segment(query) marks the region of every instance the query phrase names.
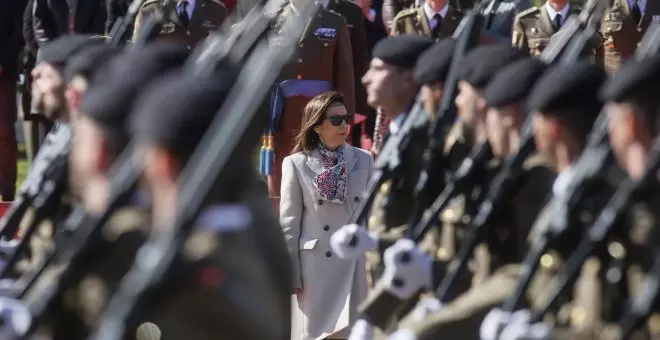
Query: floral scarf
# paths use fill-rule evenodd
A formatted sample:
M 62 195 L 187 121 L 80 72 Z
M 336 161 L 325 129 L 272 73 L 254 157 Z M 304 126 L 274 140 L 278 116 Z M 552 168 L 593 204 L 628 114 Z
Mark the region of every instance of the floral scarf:
M 322 172 L 314 178 L 314 183 L 320 196 L 325 199 L 334 203 L 344 203 L 347 189 L 347 178 L 348 174 L 344 154 L 344 145 L 339 146 L 336 150 L 331 150 L 319 143 L 319 148 L 322 158 Z

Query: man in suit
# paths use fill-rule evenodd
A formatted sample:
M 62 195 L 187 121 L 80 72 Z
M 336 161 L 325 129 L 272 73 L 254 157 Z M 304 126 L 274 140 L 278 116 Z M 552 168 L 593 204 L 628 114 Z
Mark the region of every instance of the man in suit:
M 452 35 L 461 20 L 463 13 L 452 7 L 448 0 L 426 0 L 422 6 L 401 11 L 397 14 L 392 23 L 391 35 L 406 34 L 418 34 L 429 38 L 436 39 Z
M 62 35 L 83 34 L 100 35 L 104 34 L 105 22 L 106 16 L 105 5 L 99 1 L 83 0 L 74 3 L 70 3 L 64 0 L 34 0 L 33 17 L 33 26 L 37 44 L 41 47 L 58 37 Z
M 558 32 L 567 19 L 569 15 L 579 13 L 579 9 L 572 7 L 567 0 L 548 0 L 540 7 L 533 7 L 518 14 L 515 18 L 512 36 L 512 42 L 514 46 L 524 51 L 529 51 L 530 55 L 535 56 L 539 55 L 543 50 L 549 44 L 551 36 Z
M 355 99 L 355 112 L 360 119 L 356 119 L 353 123 L 353 127 L 351 132 L 351 144 L 359 147 L 361 135 L 364 133 L 361 129 L 360 123 L 365 119 L 370 110 L 366 100 L 366 94 L 363 86 L 361 86 L 361 79 L 368 67 L 368 48 L 366 32 L 365 19 L 361 8 L 355 2 L 348 0 L 324 0 L 319 2 L 327 9 L 340 14 L 345 18 L 350 35 L 353 63 Z
M 272 136 L 275 159 L 271 174 L 267 172 L 270 196 L 280 196 L 281 167 L 282 161 L 292 150 L 294 137 L 299 133 L 303 110 L 309 99 L 321 93 L 331 90 L 336 90 L 344 95 L 347 112 L 355 112 L 355 78 L 350 34 L 345 18 L 334 12 L 320 7 L 317 13 L 310 21 L 299 41 L 297 50 L 291 60 L 284 68 L 274 88 L 269 110 L 271 119 L 269 130 Z M 283 23 L 289 18 L 296 15 L 305 2 L 296 0 L 285 3 L 280 9 L 269 32 L 269 43 L 280 44 Z
M 17 115 L 16 90 L 16 84 L 18 76 L 19 55 L 24 43 L 22 35 L 22 15 L 25 5 L 25 1 L 5 1 L 0 6 L 0 136 L 0 195 L 3 201 L 11 201 L 14 197 L 16 177 L 17 148 L 16 133 L 14 127 Z
M 157 35 L 156 41 L 168 42 L 179 44 L 185 46 L 189 51 L 207 36 L 211 31 L 218 30 L 227 17 L 228 13 L 226 6 L 219 0 L 184 0 L 177 3 L 176 11 L 165 14 L 168 19 L 162 26 L 160 31 Z M 148 0 L 142 6 L 138 12 L 135 20 L 133 36 L 134 41 L 140 33 L 142 22 L 154 11 L 163 5 L 161 0 Z
M 604 40 L 602 48 L 605 68 L 608 74 L 612 74 L 618 70 L 623 62 L 632 57 L 638 45 L 646 30 L 651 22 L 660 22 L 660 5 L 657 1 L 639 0 L 613 0 L 611 5 L 606 12 L 601 25 L 600 32 Z

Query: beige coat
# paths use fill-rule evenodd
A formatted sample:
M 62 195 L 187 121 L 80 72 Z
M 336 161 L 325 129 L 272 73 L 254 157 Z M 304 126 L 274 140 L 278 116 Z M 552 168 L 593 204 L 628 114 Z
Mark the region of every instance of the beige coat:
M 330 335 L 334 338 L 347 338 L 350 326 L 356 319 L 357 306 L 366 296 L 367 289 L 364 257 L 352 261 L 341 259 L 333 253 L 330 244 L 330 237 L 347 222 L 360 200 L 374 166 L 371 156 L 367 152 L 345 144 L 345 151 L 348 173 L 348 184 L 345 204 L 332 203 L 321 199 L 313 183 L 314 177 L 322 171 L 321 156 L 318 150 L 314 150 L 308 154 L 300 151 L 283 159 L 280 210 L 280 222 L 283 228 L 293 263 L 293 288 L 302 288 L 304 292 L 300 297 L 293 297 L 292 326 L 292 340 L 322 339 Z

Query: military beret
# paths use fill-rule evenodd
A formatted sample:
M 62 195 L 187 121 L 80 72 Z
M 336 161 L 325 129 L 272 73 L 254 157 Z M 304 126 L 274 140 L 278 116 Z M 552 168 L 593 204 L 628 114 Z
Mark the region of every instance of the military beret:
M 619 102 L 652 92 L 660 99 L 658 95 L 660 92 L 660 54 L 655 56 L 641 60 L 630 60 L 626 62 L 618 72 L 605 82 L 601 91 L 601 98 L 605 101 L 612 101 Z
M 456 44 L 455 40 L 451 38 L 445 38 L 427 49 L 419 58 L 415 67 L 414 77 L 421 84 L 433 84 L 440 81 L 444 81 L 447 76 Z
M 495 73 L 508 64 L 523 57 L 523 52 L 511 46 L 502 44 L 495 44 L 491 45 L 485 45 L 477 47 L 470 51 L 461 62 L 458 69 L 459 79 L 466 81 L 473 86 L 477 88 L 484 88 L 488 83 Z
M 55 65 L 65 65 L 69 59 L 78 52 L 88 46 L 96 44 L 103 44 L 104 40 L 100 36 L 84 35 L 63 35 L 44 45 L 40 50 L 38 59 L 40 61 Z
M 590 110 L 599 110 L 602 104 L 598 98 L 598 93 L 602 83 L 606 80 L 606 75 L 602 67 L 594 64 L 586 60 L 582 60 L 568 65 L 560 64 L 549 67 L 537 82 L 533 88 L 528 98 L 526 105 L 529 110 L 535 110 L 543 112 L 554 112 L 567 109 Z
M 171 149 L 178 155 L 189 155 L 201 140 L 203 136 L 221 107 L 235 80 L 235 75 L 226 70 L 218 70 L 208 77 L 188 77 L 178 72 L 173 72 L 149 87 L 136 103 L 130 122 L 130 129 L 133 135 L 148 143 Z
M 64 73 L 64 79 L 68 84 L 74 77 L 78 75 L 82 76 L 91 82 L 95 72 L 105 66 L 108 61 L 122 52 L 121 48 L 112 45 L 102 44 L 104 45 L 90 46 L 82 50 L 71 58 L 67 64 Z
M 127 52 L 113 59 L 107 69 L 108 80 L 91 87 L 83 97 L 80 108 L 81 113 L 91 118 L 103 126 L 118 131 L 126 131 L 126 120 L 141 89 L 147 86 L 151 81 L 167 72 L 182 66 L 189 53 L 187 48 L 169 45 L 154 44 L 140 49 Z
M 496 107 L 524 100 L 527 96 L 536 82 L 541 76 L 548 66 L 538 59 L 525 58 L 514 62 L 506 66 L 495 74 L 493 78 L 489 83 L 485 90 L 484 97 L 489 107 Z
M 380 40 L 375 46 L 373 50 L 372 56 L 382 60 L 387 63 L 399 67 L 407 69 L 413 69 L 420 55 L 433 44 L 433 40 L 425 37 L 414 35 L 405 35 L 405 34 Z

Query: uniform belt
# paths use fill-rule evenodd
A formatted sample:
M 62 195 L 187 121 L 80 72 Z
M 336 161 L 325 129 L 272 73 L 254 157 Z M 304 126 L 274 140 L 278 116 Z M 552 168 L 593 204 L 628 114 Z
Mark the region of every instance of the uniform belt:
M 291 79 L 283 81 L 275 86 L 271 93 L 271 97 L 270 106 L 271 110 L 270 123 L 270 129 L 273 133 L 279 131 L 281 127 L 280 124 L 284 103 L 284 99 L 293 96 L 301 96 L 311 98 L 328 91 L 332 90 L 333 85 L 331 81 L 315 80 L 303 80 Z

